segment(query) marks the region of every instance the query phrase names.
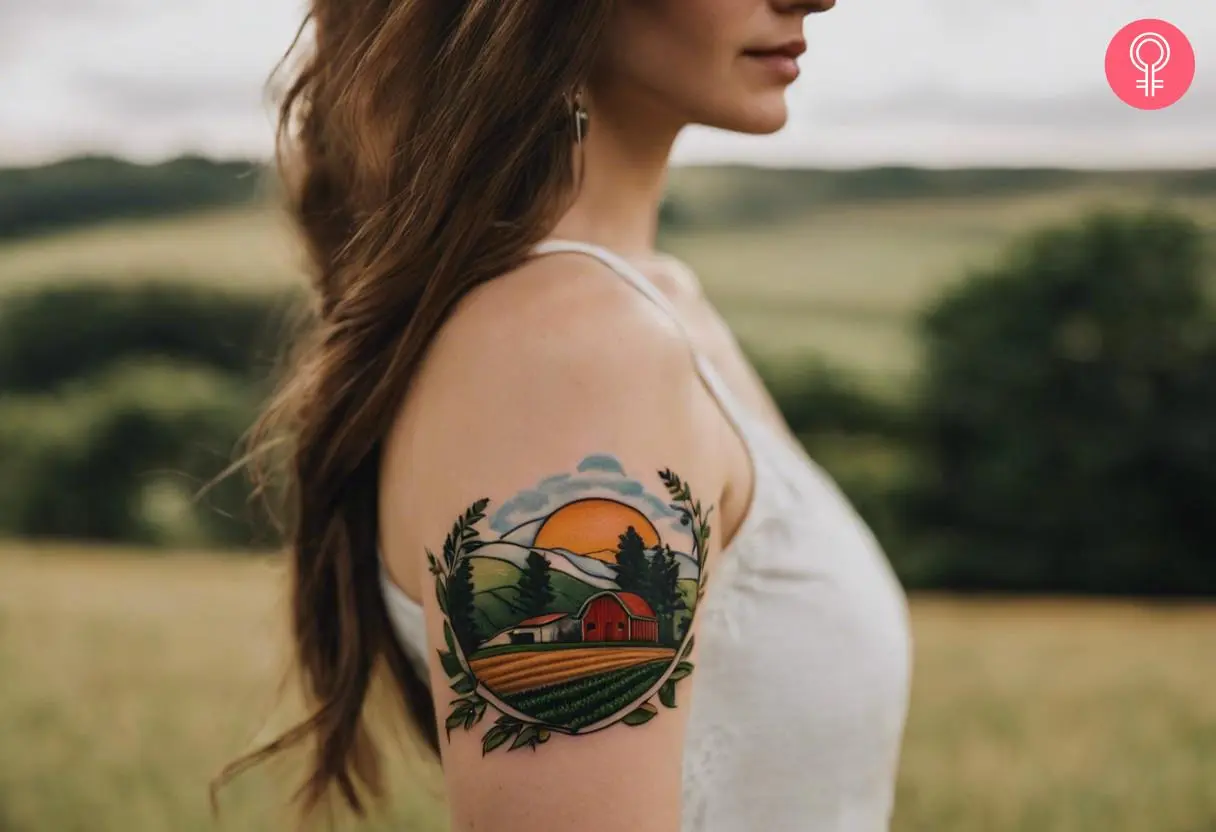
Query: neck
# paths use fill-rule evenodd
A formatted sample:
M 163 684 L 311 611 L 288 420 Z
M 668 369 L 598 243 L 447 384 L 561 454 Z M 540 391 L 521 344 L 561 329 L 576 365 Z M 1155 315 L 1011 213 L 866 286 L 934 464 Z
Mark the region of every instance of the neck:
M 663 197 L 670 154 L 681 127 L 657 113 L 647 119 L 641 102 L 614 102 L 604 94 L 588 105 L 591 125 L 583 144 L 575 149 L 576 176 L 580 182 L 580 188 L 572 204 L 553 229 L 552 236 L 589 242 L 611 249 L 624 256 L 644 257 L 654 253 L 657 234 L 659 208 Z M 614 118 L 614 113 L 626 113 L 628 118 Z

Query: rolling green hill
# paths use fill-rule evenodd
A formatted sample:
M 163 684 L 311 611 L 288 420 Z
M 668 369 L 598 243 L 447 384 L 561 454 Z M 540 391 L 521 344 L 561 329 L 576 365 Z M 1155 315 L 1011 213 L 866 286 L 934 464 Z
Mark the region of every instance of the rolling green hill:
M 1014 238 L 1036 227 L 1068 221 L 1099 206 L 1129 209 L 1161 204 L 1191 214 L 1216 237 L 1216 172 L 1204 171 L 923 170 L 904 168 L 857 170 L 772 170 L 726 166 L 673 168 L 659 247 L 687 262 L 743 346 L 778 372 L 817 356 L 852 373 L 872 388 L 897 393 L 921 363 L 913 323 L 922 304 L 975 268 L 984 268 Z M 64 280 L 195 282 L 236 291 L 263 291 L 307 284 L 302 247 L 288 218 L 264 203 L 248 202 L 184 215 L 165 208 L 156 218 L 109 216 L 86 227 L 0 243 L 0 303 L 7 292 Z M 0 204 L 7 187 L 0 175 Z M 52 172 L 66 178 L 70 166 Z
M 519 603 L 518 584 L 523 572 L 511 563 L 494 558 L 472 556 L 472 567 L 477 623 L 480 630 L 486 637 L 515 625 L 526 617 Z M 576 613 L 587 598 L 599 590 L 563 573 L 551 571 L 550 584 L 554 594 L 552 612 Z
M 845 169 L 778 169 L 737 165 L 693 166 L 674 167 L 669 178 L 668 198 L 663 215 L 667 226 L 733 226 L 764 223 L 827 205 L 907 199 L 1002 198 L 1038 192 L 1100 187 L 1132 188 L 1161 196 L 1216 195 L 1216 170 L 1140 171 L 1088 171 L 1052 168 L 986 168 L 928 169 L 900 165 Z M 34 167 L 0 168 L 0 240 L 128 218 L 161 217 L 217 206 L 245 203 L 275 191 L 278 180 L 272 168 L 257 160 L 222 161 L 189 155 L 150 165 L 105 156 L 81 156 Z

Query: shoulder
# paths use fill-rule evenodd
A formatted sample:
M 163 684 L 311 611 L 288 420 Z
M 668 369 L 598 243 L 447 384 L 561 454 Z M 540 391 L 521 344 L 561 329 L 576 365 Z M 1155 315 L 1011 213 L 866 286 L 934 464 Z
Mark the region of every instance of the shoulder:
M 684 463 L 706 490 L 717 490 L 717 458 L 703 449 L 720 441 L 720 421 L 707 399 L 685 337 L 663 311 L 597 261 L 585 256 L 557 254 L 539 258 L 472 291 L 458 306 L 435 339 L 411 386 L 388 441 L 382 485 L 395 493 L 400 504 L 453 506 L 473 490 L 509 491 L 537 473 L 563 471 L 590 453 L 612 453 L 657 468 Z M 425 500 L 409 498 L 425 489 Z
M 655 258 L 652 267 L 647 270 L 648 277 L 675 303 L 698 301 L 704 297 L 703 285 L 693 268 L 674 255 L 662 254 Z
M 595 384 L 601 392 L 649 389 L 651 395 L 674 392 L 675 386 L 695 378 L 688 344 L 675 323 L 656 305 L 593 258 L 575 254 L 553 254 L 531 260 L 518 269 L 477 287 L 458 305 L 433 342 L 419 374 L 419 385 L 437 403 L 449 394 L 462 394 L 471 382 L 484 392 L 496 391 L 501 397 L 551 397 L 579 392 L 595 395 L 588 387 Z

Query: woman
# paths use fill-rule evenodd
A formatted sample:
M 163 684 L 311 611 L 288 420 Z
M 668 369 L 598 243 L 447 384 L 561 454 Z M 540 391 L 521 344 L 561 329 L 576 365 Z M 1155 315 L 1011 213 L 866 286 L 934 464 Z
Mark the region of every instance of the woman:
M 299 367 L 262 428 L 288 431 L 293 485 L 294 636 L 314 716 L 251 761 L 303 740 L 315 741 L 314 769 L 302 795 L 310 807 L 333 786 L 358 810 L 364 786 L 377 790 L 375 758 L 360 717 L 372 675 L 386 666 L 412 719 L 442 757 L 454 830 L 629 832 L 804 830 L 871 832 L 887 828 L 907 694 L 908 642 L 903 595 L 871 535 L 820 469 L 807 459 L 688 269 L 652 249 L 669 153 L 679 131 L 693 122 L 751 134 L 773 133 L 788 119 L 784 92 L 797 75 L 803 18 L 834 3 L 784 0 L 312 0 L 317 43 L 282 108 L 284 136 L 299 166 L 295 207 L 316 264 L 321 321 Z

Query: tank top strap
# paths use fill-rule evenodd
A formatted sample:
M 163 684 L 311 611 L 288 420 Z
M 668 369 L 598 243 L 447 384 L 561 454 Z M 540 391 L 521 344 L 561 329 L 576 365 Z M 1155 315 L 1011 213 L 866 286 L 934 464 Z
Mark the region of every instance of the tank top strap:
M 608 249 L 594 244 L 579 241 L 556 239 L 550 239 L 537 244 L 532 252 L 537 255 L 556 253 L 580 253 L 598 260 L 658 306 L 683 333 L 684 328 L 678 315 L 670 300 L 639 270 L 623 257 Z
M 604 247 L 581 241 L 558 239 L 549 239 L 536 244 L 532 251 L 535 256 L 558 253 L 579 253 L 597 260 L 606 266 L 615 274 L 655 304 L 679 330 L 689 348 L 699 377 L 728 419 L 744 438 L 749 434 L 746 428 L 748 413 L 731 391 L 711 361 L 696 346 L 672 303 L 641 271 L 622 256 Z

